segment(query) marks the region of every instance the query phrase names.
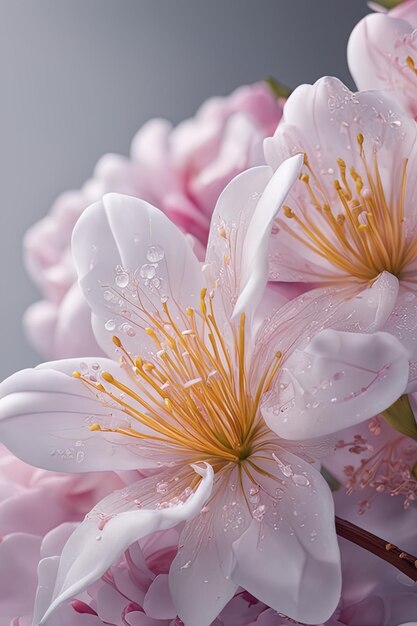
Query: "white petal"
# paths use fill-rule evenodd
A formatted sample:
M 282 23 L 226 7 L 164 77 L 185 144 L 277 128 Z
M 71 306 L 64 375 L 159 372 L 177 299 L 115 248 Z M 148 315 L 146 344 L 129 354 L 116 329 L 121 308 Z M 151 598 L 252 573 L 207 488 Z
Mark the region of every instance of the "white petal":
M 119 335 L 127 349 L 135 355 L 144 354 L 145 349 L 155 352 L 155 344 L 143 330 L 152 324 L 143 309 L 155 314 L 161 307 L 161 298 L 169 297 L 172 308 L 171 313 L 176 316 L 175 306 L 187 307 L 195 304 L 199 297 L 202 284 L 200 265 L 184 235 L 163 213 L 146 202 L 138 199 L 117 194 L 107 194 L 101 201 L 89 207 L 80 218 L 74 230 L 72 244 L 74 257 L 81 287 L 95 317 L 94 329 L 98 343 L 110 356 L 114 356 L 113 335 Z
M 156 462 L 145 458 L 144 450 L 139 440 L 127 436 L 110 433 L 91 432 L 89 427 L 94 423 L 127 425 L 126 416 L 112 406 L 103 403 L 86 384 L 70 375 L 75 370 L 85 371 L 87 375 L 98 377 L 100 371 L 107 371 L 128 384 L 127 376 L 119 366 L 110 359 L 72 359 L 43 364 L 37 368 L 24 370 L 5 380 L 0 386 L 0 440 L 18 457 L 33 465 L 47 469 L 66 472 L 80 472 L 106 470 L 127 470 L 142 467 L 155 466 Z
M 231 318 L 233 310 L 242 287 L 241 281 L 243 257 L 242 257 L 244 241 L 250 221 L 255 211 L 257 204 L 273 174 L 273 170 L 267 166 L 258 166 L 241 173 L 228 184 L 219 197 L 212 218 L 206 258 L 206 263 L 212 267 L 215 278 L 219 280 L 224 302 L 223 306 L 227 319 Z
M 242 492 L 238 488 L 238 474 L 234 471 L 228 477 L 220 473 L 213 491 L 212 497 L 200 515 L 186 526 L 180 538 L 180 548 L 171 566 L 169 576 L 170 591 L 179 616 L 187 626 L 209 626 L 235 593 L 237 586 L 230 578 L 233 558 L 232 549 L 233 541 L 237 540 L 249 523 L 250 517 Z
M 336 432 L 372 417 L 390 406 L 404 391 L 407 383 L 409 370 L 408 353 L 396 338 L 385 332 L 369 334 L 346 333 L 328 329 L 319 333 L 304 350 L 296 350 L 285 362 L 285 370 L 275 390 L 262 406 L 262 413 L 269 426 L 280 436 L 287 439 L 308 439 Z
M 417 390 L 417 298 L 413 291 L 409 291 L 405 288 L 401 288 L 397 299 L 395 305 L 389 318 L 384 326 L 384 330 L 390 333 L 398 339 L 409 352 L 410 364 L 410 373 L 409 380 L 406 392 L 410 393 Z
M 155 493 L 160 501 L 160 496 L 155 490 L 160 476 L 142 480 L 135 485 L 137 499 L 152 488 L 154 501 L 153 507 L 140 509 L 131 499 L 134 491 L 132 487 L 116 492 L 102 501 L 85 519 L 71 537 L 64 548 L 60 562 L 52 600 L 39 623 L 44 624 L 53 611 L 64 602 L 73 597 L 102 576 L 105 572 L 129 547 L 132 543 L 153 532 L 169 528 L 197 515 L 210 495 L 213 483 L 213 469 L 206 464 L 204 469 L 197 466 L 192 466 L 202 477 L 200 484 L 194 493 L 181 504 L 172 504 L 166 508 L 156 508 Z M 161 477 L 171 482 L 171 487 L 175 484 L 172 472 Z M 167 492 L 167 501 L 173 492 Z
M 264 323 L 259 327 L 255 342 L 255 346 L 252 358 L 252 369 L 258 368 L 260 373 L 265 370 L 265 365 L 271 362 L 277 351 L 289 355 L 297 347 L 304 348 L 307 342 L 320 331 L 327 328 L 344 331 L 366 333 L 385 330 L 385 325 L 395 305 L 399 287 L 398 279 L 389 273 L 383 272 L 370 288 L 360 289 L 357 285 L 331 286 L 311 290 L 293 299 L 270 314 L 265 316 Z
M 233 550 L 236 561 L 232 574 L 233 580 L 267 605 L 297 621 L 316 624 L 326 621 L 334 611 L 339 601 L 341 586 L 340 556 L 334 524 L 334 512 L 332 495 L 326 483 L 317 470 L 284 449 L 277 448 L 275 454 L 278 461 L 259 459 L 254 455 L 253 462 L 272 476 L 256 474 L 260 487 L 252 521 L 248 528 L 234 544 Z
M 299 154 L 288 159 L 281 164 L 268 183 L 257 205 L 254 213 L 250 221 L 241 252 L 242 260 L 242 272 L 240 293 L 233 314 L 235 318 L 245 311 L 250 318 L 261 300 L 268 278 L 268 254 L 269 240 L 274 219 L 299 175 L 303 164 L 303 155 Z

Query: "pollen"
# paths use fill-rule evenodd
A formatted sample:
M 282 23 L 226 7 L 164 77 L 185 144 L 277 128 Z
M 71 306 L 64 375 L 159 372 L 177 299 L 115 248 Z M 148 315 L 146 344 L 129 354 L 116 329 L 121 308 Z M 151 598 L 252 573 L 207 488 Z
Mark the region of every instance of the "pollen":
M 333 181 L 334 192 L 330 194 L 312 167 L 306 154 L 303 162 L 307 171 L 300 175 L 298 184 L 303 186 L 304 192 L 295 197 L 295 206 L 284 206 L 276 224 L 308 249 L 330 263 L 336 271 L 324 273 L 320 277 L 339 281 L 342 276 L 363 282 L 372 282 L 382 271 L 388 271 L 401 280 L 417 283 L 417 278 L 409 268 L 412 263 L 417 260 L 417 238 L 407 233 L 404 212 L 407 177 L 407 160 L 403 161 L 400 180 L 389 180 L 390 189 L 386 191 L 380 172 L 377 153 L 374 149 L 371 155 L 367 154 L 365 137 L 359 132 L 356 143 L 360 165 L 356 167 L 350 166 L 341 158 L 336 159 L 336 176 Z
M 218 322 L 213 301 L 215 293 L 201 289 L 199 309 L 189 307 L 182 311 L 174 304 L 171 309 L 167 300 L 162 301 L 161 311 L 151 313 L 144 306 L 140 313 L 148 319 L 144 330 L 155 345 L 154 357 L 145 359 L 138 355 L 131 355 L 117 336 L 112 338 L 121 353 L 120 365 L 126 376 L 117 377 L 110 372 L 100 371 L 100 380 L 93 380 L 79 372 L 74 372 L 75 377 L 82 380 L 104 405 L 111 408 L 112 419 L 107 423 L 94 423 L 89 427 L 92 432 L 103 433 L 110 432 L 146 441 L 148 446 L 174 449 L 176 453 L 185 455 L 188 462 L 209 461 L 216 471 L 228 463 L 242 463 L 257 450 L 268 431 L 260 415 L 259 405 L 263 394 L 269 390 L 280 368 L 283 357 L 281 351 L 275 354 L 259 378 L 258 384 L 254 386 L 246 352 L 246 319 L 243 313 L 238 323 L 228 328 L 227 342 Z M 115 425 L 115 409 L 125 417 Z

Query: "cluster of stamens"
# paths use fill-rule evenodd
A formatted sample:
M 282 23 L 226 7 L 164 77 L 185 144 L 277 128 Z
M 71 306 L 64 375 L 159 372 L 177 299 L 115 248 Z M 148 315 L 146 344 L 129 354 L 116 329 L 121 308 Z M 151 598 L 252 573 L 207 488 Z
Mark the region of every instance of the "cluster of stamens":
M 336 449 L 346 448 L 353 454 L 358 455 L 367 454 L 366 458 L 361 458 L 359 466 L 349 465 L 345 466 L 344 473 L 347 479 L 346 488 L 349 495 L 358 490 L 369 488 L 373 490 L 369 496 L 358 503 L 359 513 L 364 513 L 371 505 L 378 494 L 385 494 L 402 497 L 404 509 L 408 509 L 413 501 L 417 500 L 416 446 L 412 444 L 410 440 L 404 436 L 396 437 L 375 450 L 362 435 L 356 435 L 351 443 L 342 440 L 337 443 Z M 379 418 L 375 418 L 370 424 L 371 428 L 378 427 Z M 379 434 L 378 430 L 373 433 Z
M 387 271 L 404 280 L 416 283 L 416 279 L 407 268 L 417 257 L 417 238 L 407 239 L 404 226 L 404 207 L 407 173 L 407 160 L 404 161 L 399 188 L 387 198 L 378 165 L 377 152 L 373 151 L 372 160 L 365 154 L 363 134 L 358 134 L 357 141 L 363 172 L 362 176 L 352 165 L 349 169 L 342 158 L 337 159 L 339 177 L 333 181 L 336 199 L 330 200 L 323 185 L 311 166 L 307 154 L 304 160 L 306 171 L 299 176 L 307 191 L 307 201 L 297 198 L 298 207 L 284 206 L 281 215 L 276 219 L 277 225 L 315 253 L 329 262 L 341 273 L 361 281 L 373 281 L 382 271 Z M 330 273 L 321 276 L 333 281 L 336 276 Z M 298 223 L 296 228 L 291 228 L 290 221 Z
M 79 372 L 74 372 L 74 376 L 84 381 L 100 399 L 126 416 L 126 424 L 110 425 L 97 422 L 90 426 L 90 431 L 111 432 L 147 441 L 147 445 L 175 448 L 175 453 L 184 455 L 188 462 L 210 461 L 215 471 L 230 462 L 237 463 L 248 460 L 268 431 L 259 416 L 259 403 L 264 392 L 268 390 L 280 366 L 281 354 L 277 353 L 253 391 L 250 387 L 252 383 L 246 364 L 245 345 L 245 314 L 241 315 L 238 325 L 229 327 L 232 337 L 231 346 L 227 345 L 217 321 L 213 304 L 214 295 L 203 288 L 201 292 L 199 309 L 188 308 L 184 311 L 175 305 L 176 316 L 169 307 L 167 298 L 162 298 L 161 309 L 151 312 L 143 307 L 142 312 L 150 324 L 144 329 L 155 345 L 152 358 L 148 360 L 130 354 L 117 336 L 113 337 L 113 342 L 121 354 L 120 365 L 130 378 L 129 386 L 108 372 L 101 372 L 99 381 L 93 381 Z

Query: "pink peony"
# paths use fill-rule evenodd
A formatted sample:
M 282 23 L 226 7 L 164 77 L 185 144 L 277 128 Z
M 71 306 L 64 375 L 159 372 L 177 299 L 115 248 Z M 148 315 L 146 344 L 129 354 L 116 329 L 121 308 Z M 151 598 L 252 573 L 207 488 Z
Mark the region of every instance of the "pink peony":
M 130 158 L 109 154 L 101 158 L 96 167 L 92 178 L 80 190 L 64 193 L 55 202 L 49 214 L 28 231 L 24 244 L 26 266 L 33 281 L 41 291 L 43 299 L 30 307 L 25 314 L 24 324 L 29 340 L 45 358 L 61 358 L 102 353 L 91 332 L 90 313 L 76 284 L 76 275 L 70 251 L 71 233 L 76 221 L 86 207 L 107 192 L 115 191 L 146 199 L 162 209 L 182 230 L 192 236 L 197 254 L 202 259 L 207 241 L 211 215 L 220 192 L 233 177 L 248 167 L 262 163 L 262 140 L 273 133 L 281 116 L 282 103 L 276 100 L 265 84 L 258 83 L 239 88 L 228 97 L 211 98 L 201 107 L 194 118 L 184 121 L 175 128 L 166 120 L 158 119 L 148 122 L 137 134 L 132 143 Z

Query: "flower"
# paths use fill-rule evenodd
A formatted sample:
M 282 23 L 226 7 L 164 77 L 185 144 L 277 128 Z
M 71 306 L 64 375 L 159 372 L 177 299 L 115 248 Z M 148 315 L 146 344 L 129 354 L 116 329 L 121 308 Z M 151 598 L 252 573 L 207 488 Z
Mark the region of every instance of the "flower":
M 99 160 L 92 178 L 80 190 L 63 193 L 56 201 L 48 214 L 27 232 L 24 242 L 25 259 L 28 273 L 41 292 L 43 299 L 30 307 L 23 318 L 28 339 L 45 358 L 56 358 L 102 354 L 91 331 L 90 312 L 76 284 L 76 274 L 70 250 L 71 232 L 77 220 L 86 207 L 107 192 L 118 192 L 143 198 L 157 205 L 185 232 L 191 235 L 199 258 L 204 257 L 211 215 L 220 192 L 235 175 L 251 166 L 263 163 L 262 142 L 265 137 L 273 133 L 281 116 L 282 102 L 275 99 L 265 83 L 257 83 L 239 88 L 228 97 L 210 99 L 200 108 L 195 117 L 181 123 L 175 128 L 166 120 L 156 119 L 149 122 L 138 132 L 132 143 L 130 158 L 109 154 Z
M 358 319 L 356 330 L 362 330 L 370 314 L 373 318 L 373 330 L 383 329 L 398 337 L 409 350 L 411 365 L 408 391 L 415 389 L 417 352 L 417 302 L 416 295 L 417 273 L 417 236 L 414 197 L 417 148 L 416 139 L 416 124 L 403 113 L 396 110 L 385 94 L 377 92 L 351 92 L 336 78 L 327 77 L 319 80 L 315 85 L 303 85 L 292 94 L 286 103 L 283 120 L 273 137 L 265 141 L 266 160 L 275 168 L 292 153 L 305 153 L 303 170 L 275 222 L 271 244 L 271 278 L 281 281 L 303 281 L 307 289 L 317 288 L 314 292 L 317 298 L 331 287 L 345 303 L 355 296 L 364 300 L 363 319 Z
M 162 213 L 144 201 L 111 193 L 83 213 L 73 233 L 73 252 L 82 289 L 92 309 L 93 327 L 101 348 L 118 360 L 91 358 L 53 362 L 11 376 L 0 387 L 0 439 L 17 455 L 45 468 L 72 471 L 153 469 L 157 472 L 103 499 L 64 545 L 54 585 L 40 585 L 34 623 L 43 623 L 54 610 L 100 578 L 130 545 L 153 532 L 184 524 L 178 552 L 169 571 L 169 586 L 177 613 L 186 626 L 209 626 L 240 586 L 269 606 L 295 619 L 316 623 L 328 619 L 340 598 L 340 566 L 330 490 L 313 463 L 317 456 L 329 452 L 330 441 L 316 437 L 332 431 L 336 411 L 347 426 L 366 419 L 393 403 L 407 386 L 409 357 L 399 341 L 387 333 L 359 334 L 344 332 L 364 305 L 360 300 L 331 307 L 303 296 L 284 306 L 267 290 L 269 234 L 275 215 L 299 174 L 304 159 L 300 154 L 284 162 L 275 173 L 267 166 L 253 168 L 235 178 L 221 194 L 214 213 L 205 263 L 201 267 L 186 237 Z M 270 428 L 277 419 L 291 423 L 301 413 L 311 419 L 303 443 L 281 440 Z M 318 330 L 332 324 L 336 315 L 340 330 Z
M 108 475 L 106 482 L 97 474 L 73 475 L 59 474 L 36 469 L 17 459 L 2 447 L 0 454 L 0 611 L 3 621 L 10 622 L 15 626 L 31 620 L 37 584 L 37 568 L 43 539 L 61 524 L 80 520 L 97 500 L 122 484 L 116 475 Z
M 417 114 L 417 63 L 416 48 L 417 4 L 416 0 L 408 0 L 387 13 L 378 13 L 369 15 L 362 19 L 354 29 L 350 37 L 348 45 L 348 59 L 350 71 L 359 89 L 369 89 L 388 90 L 390 97 L 394 97 L 397 102 L 407 110 L 408 114 L 415 118 Z

